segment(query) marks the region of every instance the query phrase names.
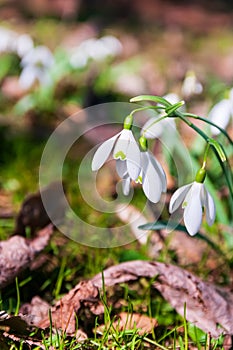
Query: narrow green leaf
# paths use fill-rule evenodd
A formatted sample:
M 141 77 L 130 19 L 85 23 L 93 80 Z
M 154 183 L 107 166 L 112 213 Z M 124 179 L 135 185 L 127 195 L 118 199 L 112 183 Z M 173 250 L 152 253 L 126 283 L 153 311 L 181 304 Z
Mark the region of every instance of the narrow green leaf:
M 180 231 L 184 232 L 188 234 L 186 227 L 184 225 L 173 223 L 175 222 L 167 221 L 156 221 L 158 222 L 149 223 L 142 225 L 139 226 L 139 229 L 146 230 L 151 230 L 155 231 L 164 229 L 168 229 Z M 217 252 L 222 255 L 224 255 L 224 254 L 218 246 L 211 240 L 209 238 L 198 232 L 195 236 L 195 237 L 200 239 L 204 241 L 212 248 Z
M 145 95 L 139 95 L 141 96 L 137 96 L 130 99 L 130 102 L 137 102 L 148 101 L 162 104 L 163 105 L 166 107 L 169 107 L 173 105 L 165 99 L 159 96 Z

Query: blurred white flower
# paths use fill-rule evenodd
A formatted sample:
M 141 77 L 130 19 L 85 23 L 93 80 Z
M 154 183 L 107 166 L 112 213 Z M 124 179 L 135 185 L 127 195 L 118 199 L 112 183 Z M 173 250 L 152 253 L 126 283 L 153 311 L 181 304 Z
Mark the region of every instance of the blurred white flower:
M 143 135 L 148 139 L 152 139 L 169 134 L 170 135 L 174 134 L 176 131 L 176 125 L 174 119 L 175 118 L 166 118 L 162 120 L 157 123 L 156 121 L 161 117 L 165 115 L 165 111 L 160 113 L 156 113 L 158 114 L 154 117 L 150 118 L 143 126 L 141 131 L 141 135 Z M 170 93 L 162 97 L 172 104 L 179 103 L 180 99 L 178 95 L 174 93 Z M 182 110 L 182 106 L 178 109 Z
M 52 82 L 50 74 L 49 75 L 49 70 L 52 66 L 54 62 L 53 56 L 51 52 L 47 47 L 43 46 L 38 46 L 31 49 L 23 58 L 21 62 L 23 69 L 19 78 L 19 82 L 22 88 L 27 89 L 31 88 L 37 81 L 42 85 L 46 86 Z
M 197 94 L 201 94 L 203 90 L 203 86 L 202 85 L 198 80 L 194 71 L 188 71 L 183 81 L 183 83 L 181 89 L 182 96 L 185 98 L 189 98 Z
M 33 47 L 33 41 L 31 37 L 27 34 L 24 34 L 20 35 L 17 33 L 11 30 L 1 27 L 0 28 L 0 52 L 6 52 L 13 53 L 17 54 L 21 58 L 30 51 Z
M 114 159 L 118 159 L 125 162 L 128 174 L 131 179 L 135 180 L 138 178 L 140 171 L 140 151 L 138 146 L 134 138 L 132 131 L 127 129 L 123 129 L 122 131 L 106 141 L 99 147 L 94 155 L 92 162 L 92 170 L 96 171 L 101 168 L 106 161 L 113 149 L 113 155 Z
M 21 34 L 23 35 L 19 35 L 16 41 L 16 51 L 19 57 L 23 58 L 29 51 L 33 49 L 34 44 L 32 38 L 27 34 Z
M 0 28 L 0 53 L 3 52 L 14 52 L 15 50 L 18 34 L 11 30 L 1 27 Z
M 175 192 L 172 196 L 169 207 L 169 211 L 171 214 L 181 207 L 184 209 L 184 222 L 188 232 L 191 236 L 195 235 L 199 230 L 201 225 L 203 212 L 202 207 L 206 208 L 206 218 L 208 225 L 212 225 L 215 219 L 216 211 L 214 202 L 212 197 L 206 189 L 204 184 L 199 182 L 194 181 L 193 183 L 183 186 L 175 191 Z
M 122 45 L 118 39 L 113 36 L 105 36 L 99 39 L 91 38 L 84 41 L 76 48 L 74 49 L 70 59 L 70 64 L 75 68 L 83 68 L 87 65 L 89 61 L 103 61 L 109 57 L 114 57 L 122 53 Z
M 230 122 L 233 118 L 233 89 L 231 89 L 229 93 L 229 97 L 222 100 L 213 106 L 209 113 L 209 117 L 211 121 L 220 127 L 224 129 L 228 126 Z M 221 132 L 216 127 L 212 126 L 211 127 L 211 131 L 213 135 L 217 135 Z

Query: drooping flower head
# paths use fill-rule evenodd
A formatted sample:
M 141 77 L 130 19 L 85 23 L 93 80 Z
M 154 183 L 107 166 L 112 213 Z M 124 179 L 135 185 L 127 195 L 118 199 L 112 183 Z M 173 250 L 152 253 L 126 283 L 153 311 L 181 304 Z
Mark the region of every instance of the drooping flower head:
M 47 47 L 43 46 L 38 46 L 31 49 L 23 58 L 21 62 L 21 66 L 23 67 L 19 80 L 20 85 L 25 89 L 28 89 L 33 86 L 36 81 L 45 86 L 51 84 L 51 78 L 49 74 L 49 70 L 54 62 L 54 58 L 51 52 Z
M 232 121 L 233 119 L 233 89 L 230 89 L 228 97 L 223 99 L 213 106 L 209 113 L 209 117 L 211 121 L 220 127 L 224 129 L 229 125 L 231 119 Z M 212 126 L 211 127 L 211 131 L 213 135 L 217 135 L 221 132 L 216 127 Z
M 171 199 L 169 207 L 169 212 L 172 214 L 181 207 L 184 211 L 183 213 L 184 217 L 184 223 L 187 229 L 188 233 L 192 236 L 196 234 L 199 230 L 201 225 L 203 212 L 203 206 L 206 211 L 206 218 L 208 225 L 212 225 L 215 220 L 216 212 L 214 201 L 212 197 L 208 191 L 203 183 L 205 179 L 206 173 L 205 169 L 202 168 L 197 172 L 195 180 L 193 183 L 183 186 L 177 190 L 173 195 Z
M 164 171 L 162 167 L 155 157 L 148 151 L 147 140 L 144 136 L 140 136 L 139 142 L 141 147 L 141 169 L 140 174 L 137 180 L 137 182 L 141 183 L 144 192 L 146 196 L 151 202 L 156 203 L 160 200 L 162 192 L 166 192 L 167 187 L 166 176 Z
M 99 170 L 106 161 L 111 153 L 113 153 L 113 158 L 117 160 L 124 161 L 126 166 L 127 172 L 129 176 L 132 180 L 136 180 L 138 178 L 140 171 L 140 151 L 136 141 L 131 130 L 132 124 L 132 116 L 130 115 L 124 120 L 124 126 L 123 130 L 106 141 L 99 147 L 94 155 L 92 162 L 92 170 L 95 171 Z
M 157 123 L 158 120 L 166 114 L 165 111 L 163 111 L 159 113 L 154 117 L 150 118 L 143 126 L 141 131 L 141 135 L 145 136 L 148 139 L 153 139 L 161 136 L 161 138 L 165 138 L 165 140 L 168 134 L 170 139 L 171 135 L 174 135 L 176 131 L 176 126 L 175 122 L 173 118 L 168 118 L 161 120 Z M 174 93 L 170 93 L 162 97 L 172 104 L 177 104 L 180 100 L 180 99 L 178 95 Z
M 161 199 L 162 192 L 166 192 L 167 185 L 165 172 L 160 164 L 152 154 L 148 151 L 147 140 L 143 135 L 139 140 L 141 150 L 140 155 L 140 173 L 135 182 L 142 184 L 142 188 L 146 196 L 151 202 L 156 203 Z M 117 160 L 116 164 L 116 168 L 118 175 L 122 178 L 122 182 L 123 194 L 128 195 L 130 190 L 131 178 L 127 170 L 126 162 L 121 160 Z
M 190 70 L 188 71 L 187 71 L 184 79 L 182 84 L 181 91 L 182 95 L 186 100 L 194 95 L 201 94 L 203 90 L 203 86 L 202 85 L 197 78 L 195 72 L 191 70 Z

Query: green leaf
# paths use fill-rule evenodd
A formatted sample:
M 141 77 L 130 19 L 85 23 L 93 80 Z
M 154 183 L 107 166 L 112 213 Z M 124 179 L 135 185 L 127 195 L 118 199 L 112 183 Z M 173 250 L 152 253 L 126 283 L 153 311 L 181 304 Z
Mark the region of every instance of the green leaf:
M 139 229 L 146 230 L 151 230 L 155 231 L 165 229 L 175 230 L 184 232 L 188 234 L 187 230 L 185 226 L 171 221 L 156 221 L 158 222 L 149 223 L 139 226 Z M 218 246 L 211 240 L 202 234 L 198 232 L 195 236 L 195 237 L 200 239 L 204 241 L 213 249 L 217 252 L 222 255 L 224 255 L 224 254 Z
M 130 99 L 130 102 L 137 102 L 148 101 L 162 104 L 163 105 L 166 107 L 169 107 L 173 105 L 165 99 L 159 96 L 145 95 L 139 95 L 141 96 L 137 96 Z
M 15 55 L 9 54 L 5 54 L 0 56 L 0 68 L 1 66 L 0 73 L 0 79 L 2 79 L 8 75 L 17 74 L 19 71 L 19 64 L 18 59 Z
M 143 254 L 135 250 L 131 249 L 127 249 L 122 251 L 119 257 L 119 261 L 122 262 L 130 261 L 135 260 L 148 260 L 148 257 L 147 257 Z
M 15 104 L 14 109 L 14 113 L 18 115 L 22 115 L 26 113 L 28 111 L 36 107 L 36 102 L 33 95 L 31 94 L 29 95 L 27 95 L 22 98 Z
M 194 342 L 199 343 L 205 343 L 206 341 L 207 336 L 205 332 L 204 332 L 200 329 L 194 324 L 193 323 L 189 323 L 188 326 L 188 334 L 189 336 Z

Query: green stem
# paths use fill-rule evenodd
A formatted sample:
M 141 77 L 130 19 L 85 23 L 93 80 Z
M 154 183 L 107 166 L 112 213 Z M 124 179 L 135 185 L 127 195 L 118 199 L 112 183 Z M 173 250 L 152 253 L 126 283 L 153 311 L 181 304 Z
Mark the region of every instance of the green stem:
M 208 152 L 210 148 L 210 144 L 208 142 L 204 153 L 203 160 L 202 170 L 203 169 L 205 169 L 207 161 Z
M 227 138 L 231 145 L 233 145 L 233 141 L 229 135 L 224 129 L 220 127 L 216 124 L 209 120 L 200 116 L 194 115 L 196 114 L 188 113 L 183 113 L 183 115 L 188 117 L 197 119 L 207 123 L 207 124 L 211 125 L 215 127 Z
M 166 108 L 162 106 L 150 106 L 152 105 L 149 106 L 141 107 L 133 110 L 130 114 L 132 117 L 135 113 L 151 109 L 154 110 L 162 110 L 160 109 L 164 110 Z
M 15 316 L 18 316 L 20 304 L 20 294 L 19 287 L 18 278 L 17 276 L 15 280 L 16 286 L 16 292 L 17 298 L 17 302 L 15 310 Z

